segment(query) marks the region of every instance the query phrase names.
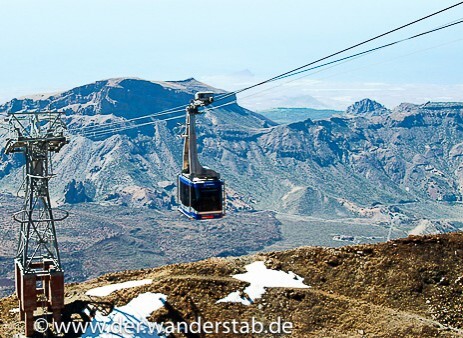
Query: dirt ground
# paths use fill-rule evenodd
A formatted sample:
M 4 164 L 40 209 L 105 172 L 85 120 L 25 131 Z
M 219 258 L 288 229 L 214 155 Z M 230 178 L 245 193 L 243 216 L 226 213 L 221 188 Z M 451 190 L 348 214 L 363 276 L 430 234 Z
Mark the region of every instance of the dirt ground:
M 293 323 L 292 337 L 463 337 L 463 233 L 406 238 L 381 244 L 350 246 L 339 248 L 305 247 L 287 251 L 267 253 L 237 258 L 214 258 L 193 263 L 171 265 L 159 268 L 113 273 L 82 283 L 74 283 L 66 285 L 66 307 L 63 320 L 80 320 L 82 308 L 96 306 L 109 312 L 113 306 L 122 306 L 143 292 L 158 292 L 167 295 L 167 305 L 151 314 L 149 321 L 193 321 L 199 317 L 206 321 L 225 321 L 230 320 L 249 321 L 254 317 L 265 323 L 276 321 L 279 317 Z M 233 278 L 232 275 L 245 272 L 245 265 L 256 261 L 264 261 L 268 268 L 291 271 L 304 278 L 304 283 L 312 288 L 307 289 L 269 288 L 262 298 L 248 306 L 234 303 L 215 303 L 235 290 L 243 290 L 248 284 Z M 10 337 L 23 329 L 18 314 L 10 311 L 18 305 L 16 299 L 12 296 L 0 300 L 0 337 Z M 84 295 L 87 290 L 99 286 L 152 277 L 153 283 L 138 287 L 118 291 L 96 300 Z M 177 334 L 172 337 L 204 337 L 204 334 L 193 335 Z M 207 334 L 208 337 L 232 337 L 232 334 Z M 285 335 L 262 334 L 257 337 L 277 337 Z M 234 336 L 252 337 L 257 335 L 242 334 Z

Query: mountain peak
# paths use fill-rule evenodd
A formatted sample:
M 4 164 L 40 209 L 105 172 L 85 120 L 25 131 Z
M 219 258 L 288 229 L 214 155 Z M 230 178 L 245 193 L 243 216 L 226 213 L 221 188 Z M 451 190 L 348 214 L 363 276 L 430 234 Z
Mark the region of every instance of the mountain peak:
M 387 108 L 381 104 L 375 101 L 368 98 L 359 101 L 348 107 L 346 111 L 347 114 L 356 115 L 361 115 L 369 113 L 378 112 L 382 112 L 387 111 Z
M 192 82 L 201 83 L 193 77 L 189 78 L 188 78 L 184 80 L 173 81 L 169 81 L 167 82 L 183 83 L 188 83 Z
M 0 106 L 0 110 L 10 112 L 17 112 L 31 110 L 62 110 L 70 114 L 91 115 L 101 114 L 105 115 L 112 114 L 119 117 L 132 118 L 156 111 L 160 111 L 188 103 L 197 91 L 211 91 L 217 94 L 227 93 L 226 91 L 215 88 L 191 78 L 180 81 L 153 81 L 132 77 L 119 77 L 97 81 L 61 92 L 50 94 L 31 95 L 18 99 L 14 99 Z

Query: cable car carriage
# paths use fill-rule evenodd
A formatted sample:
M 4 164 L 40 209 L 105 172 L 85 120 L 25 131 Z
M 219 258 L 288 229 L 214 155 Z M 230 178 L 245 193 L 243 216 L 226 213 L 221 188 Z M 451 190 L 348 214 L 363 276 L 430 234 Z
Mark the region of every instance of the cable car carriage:
M 193 178 L 192 180 L 182 174 L 178 176 L 179 197 L 180 203 L 180 211 L 188 217 L 196 219 L 207 219 L 222 218 L 225 212 L 224 209 L 225 194 L 224 196 L 224 183 L 222 180 L 213 178 Z
M 213 103 L 213 93 L 209 92 L 201 92 L 196 94 L 194 99 L 187 108 L 186 121 L 186 132 L 184 136 L 183 166 L 182 171 L 178 177 L 178 190 L 179 211 L 190 218 L 199 220 L 220 218 L 225 215 L 225 188 L 224 181 L 220 179 L 220 174 L 209 168 L 202 166 L 198 160 L 195 125 L 195 116 L 200 113 L 197 108 Z

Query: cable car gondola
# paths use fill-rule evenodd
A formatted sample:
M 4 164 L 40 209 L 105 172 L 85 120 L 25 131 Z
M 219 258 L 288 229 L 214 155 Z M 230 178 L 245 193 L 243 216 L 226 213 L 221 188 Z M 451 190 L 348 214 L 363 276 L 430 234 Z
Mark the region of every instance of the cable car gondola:
M 202 166 L 199 161 L 197 151 L 195 124 L 195 117 L 199 113 L 198 108 L 209 104 L 213 102 L 213 92 L 198 92 L 195 97 L 187 108 L 186 119 L 186 129 L 183 156 L 183 164 L 182 171 L 178 177 L 178 192 L 179 210 L 188 217 L 196 220 L 222 218 L 225 214 L 225 190 L 224 181 L 220 179 L 220 174 L 209 168 Z

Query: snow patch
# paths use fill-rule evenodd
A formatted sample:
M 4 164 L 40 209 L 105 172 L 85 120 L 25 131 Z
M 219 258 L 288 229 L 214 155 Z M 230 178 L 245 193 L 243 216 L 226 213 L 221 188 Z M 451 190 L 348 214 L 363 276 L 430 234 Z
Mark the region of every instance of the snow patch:
M 263 261 L 257 261 L 246 266 L 247 273 L 242 274 L 232 275 L 236 279 L 250 283 L 250 285 L 244 289 L 244 293 L 249 297 L 242 296 L 239 291 L 233 292 L 226 297 L 217 301 L 217 303 L 226 302 L 232 302 L 241 303 L 245 305 L 249 305 L 257 299 L 261 298 L 265 292 L 265 288 L 273 287 L 294 288 L 310 288 L 310 286 L 305 285 L 303 282 L 303 278 L 291 272 L 286 272 L 279 270 L 271 270 L 266 267 Z
M 109 295 L 113 292 L 118 290 L 136 287 L 144 285 L 151 284 L 153 280 L 151 279 L 143 279 L 145 280 L 130 281 L 122 283 L 108 285 L 91 289 L 86 292 L 86 295 L 91 296 L 100 297 L 104 297 Z
M 252 304 L 252 300 L 248 298 L 239 291 L 238 291 L 230 293 L 228 296 L 227 296 L 217 301 L 217 303 L 227 302 L 234 303 L 240 303 L 244 305 L 250 305 Z
M 160 338 L 165 336 L 160 333 L 151 332 L 154 324 L 147 321 L 147 317 L 153 312 L 163 307 L 166 301 L 167 296 L 163 294 L 147 292 L 139 295 L 124 306 L 120 307 L 115 307 L 113 311 L 107 316 L 102 315 L 98 310 L 92 320 L 93 328 L 97 325 L 105 328 L 102 332 L 95 336 L 90 327 L 87 330 L 80 338 Z M 140 332 L 134 333 L 134 327 Z

